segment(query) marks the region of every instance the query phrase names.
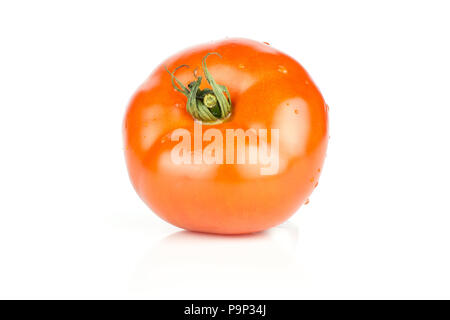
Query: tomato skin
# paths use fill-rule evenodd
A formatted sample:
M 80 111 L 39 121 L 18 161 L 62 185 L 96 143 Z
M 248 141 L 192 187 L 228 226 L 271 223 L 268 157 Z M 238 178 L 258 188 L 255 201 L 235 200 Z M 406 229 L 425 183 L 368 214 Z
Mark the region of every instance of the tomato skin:
M 158 67 L 137 91 L 127 109 L 123 126 L 126 160 L 131 181 L 138 194 L 149 207 L 162 218 L 175 226 L 194 231 L 225 234 L 251 233 L 267 229 L 285 221 L 305 202 L 317 184 L 325 156 L 328 139 L 328 108 L 321 94 L 302 66 L 292 58 L 266 44 L 246 39 L 227 39 L 187 49 L 169 58 Z M 197 68 L 201 72 L 201 59 L 209 52 L 218 52 L 222 58 L 214 56 L 208 57 L 208 68 L 217 83 L 225 85 L 230 92 L 232 103 L 232 115 L 228 121 L 215 125 L 204 125 L 202 129 L 216 128 L 225 135 L 225 129 L 275 128 L 280 130 L 279 171 L 273 175 L 259 175 L 243 164 L 204 164 L 175 166 L 168 156 L 177 142 L 171 140 L 170 135 L 176 128 L 184 128 L 193 133 L 194 120 L 186 110 L 186 98 L 172 87 L 171 78 L 163 66 L 171 70 L 184 63 L 191 67 L 178 70 L 176 75 L 185 85 L 194 79 L 193 70 Z

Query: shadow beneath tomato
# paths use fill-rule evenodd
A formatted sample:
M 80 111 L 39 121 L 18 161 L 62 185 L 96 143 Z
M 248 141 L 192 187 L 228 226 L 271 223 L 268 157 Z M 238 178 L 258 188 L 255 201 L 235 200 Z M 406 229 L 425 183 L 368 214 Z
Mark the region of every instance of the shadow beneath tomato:
M 172 295 L 175 288 L 180 295 L 184 290 L 195 287 L 194 292 L 202 292 L 212 286 L 233 287 L 239 283 L 238 288 L 246 285 L 253 286 L 266 286 L 273 282 L 278 286 L 290 280 L 283 277 L 289 277 L 289 271 L 298 272 L 295 256 L 298 239 L 298 226 L 288 222 L 282 225 L 263 232 L 246 235 L 229 236 L 180 231 L 172 234 L 161 240 L 138 265 L 132 281 L 132 289 L 137 291 L 146 290 L 156 290 L 163 295 L 166 289 Z

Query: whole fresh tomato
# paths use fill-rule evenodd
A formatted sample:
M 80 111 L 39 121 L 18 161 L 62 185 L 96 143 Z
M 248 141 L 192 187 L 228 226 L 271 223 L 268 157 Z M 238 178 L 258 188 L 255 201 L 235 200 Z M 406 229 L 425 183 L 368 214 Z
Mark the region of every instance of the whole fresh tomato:
M 165 220 L 176 226 L 193 231 L 226 234 L 252 233 L 270 228 L 286 220 L 306 201 L 318 182 L 326 151 L 328 139 L 328 107 L 316 86 L 301 65 L 292 58 L 267 44 L 245 39 L 228 39 L 186 49 L 163 62 L 136 92 L 127 109 L 123 126 L 126 160 L 131 181 L 138 194 L 152 210 Z

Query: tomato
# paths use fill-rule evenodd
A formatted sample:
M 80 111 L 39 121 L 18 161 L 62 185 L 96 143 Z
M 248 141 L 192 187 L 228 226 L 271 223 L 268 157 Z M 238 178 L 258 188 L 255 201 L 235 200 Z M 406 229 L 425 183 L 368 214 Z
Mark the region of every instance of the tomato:
M 242 234 L 265 230 L 286 220 L 306 201 L 318 182 L 328 143 L 328 108 L 319 90 L 301 65 L 292 58 L 267 44 L 245 39 L 227 39 L 186 49 L 163 62 L 140 87 L 132 98 L 125 115 L 123 126 L 126 161 L 131 181 L 140 198 L 159 216 L 173 225 L 192 231 L 225 234 Z M 239 142 L 238 134 L 243 132 L 247 135 Z M 256 157 L 251 159 L 251 151 Z

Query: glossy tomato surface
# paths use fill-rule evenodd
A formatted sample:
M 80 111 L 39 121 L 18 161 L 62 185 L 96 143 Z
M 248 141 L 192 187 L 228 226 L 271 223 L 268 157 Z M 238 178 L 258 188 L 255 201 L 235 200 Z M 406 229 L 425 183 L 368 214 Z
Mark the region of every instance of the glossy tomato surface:
M 227 39 L 186 49 L 163 62 L 136 92 L 127 109 L 123 125 L 126 160 L 131 181 L 138 194 L 153 211 L 169 223 L 188 230 L 224 234 L 237 234 L 261 231 L 281 223 L 287 219 L 306 201 L 317 184 L 325 156 L 328 139 L 328 108 L 322 96 L 310 77 L 297 61 L 267 44 L 245 39 Z M 173 88 L 170 75 L 165 68 L 172 71 L 179 65 L 190 65 L 177 71 L 176 76 L 185 86 L 195 79 L 193 71 L 202 74 L 202 58 L 209 52 L 218 52 L 221 57 L 214 55 L 208 56 L 207 67 L 217 83 L 226 86 L 230 93 L 232 105 L 231 116 L 223 123 L 212 125 L 203 125 L 203 130 L 214 128 L 226 136 L 226 129 L 238 129 L 263 128 L 279 130 L 279 168 L 275 174 L 261 176 L 259 168 L 263 165 L 227 163 L 175 164 L 171 159 L 171 151 L 179 142 L 170 138 L 175 129 L 183 128 L 194 134 L 194 119 L 186 110 L 186 97 Z M 209 144 L 204 141 L 202 146 L 203 150 Z M 205 80 L 201 88 L 209 87 Z M 235 153 L 244 151 L 236 148 Z M 246 150 L 250 142 L 246 140 Z

